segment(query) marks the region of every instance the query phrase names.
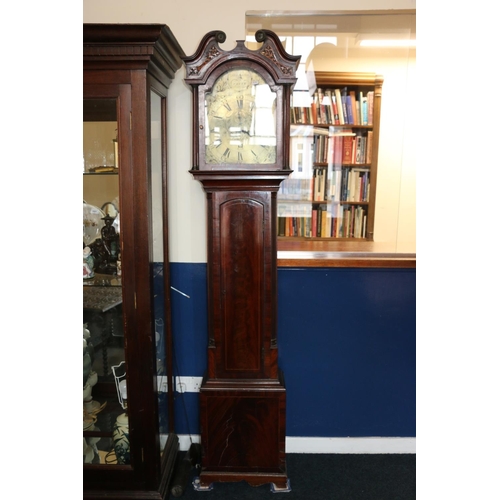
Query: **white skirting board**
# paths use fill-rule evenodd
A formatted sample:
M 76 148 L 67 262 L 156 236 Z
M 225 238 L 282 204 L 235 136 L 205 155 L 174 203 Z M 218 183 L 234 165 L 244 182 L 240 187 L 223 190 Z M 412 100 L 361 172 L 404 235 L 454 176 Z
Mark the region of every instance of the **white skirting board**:
M 320 437 L 286 437 L 286 453 L 293 453 L 338 454 L 416 454 L 416 438 L 412 437 L 350 437 L 342 438 Z
M 334 454 L 416 454 L 416 437 L 359 437 L 353 438 L 349 437 L 343 438 L 319 437 L 286 437 L 286 453 L 293 453 Z M 192 443 L 200 443 L 200 435 L 179 435 L 179 443 L 181 451 L 187 451 Z M 166 441 L 166 435 L 162 435 L 161 440 L 162 448 Z

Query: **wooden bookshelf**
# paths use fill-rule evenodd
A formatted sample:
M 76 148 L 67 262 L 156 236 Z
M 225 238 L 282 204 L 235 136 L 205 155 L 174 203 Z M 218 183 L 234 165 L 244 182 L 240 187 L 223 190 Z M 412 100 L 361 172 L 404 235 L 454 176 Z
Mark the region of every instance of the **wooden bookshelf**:
M 356 240 L 363 241 L 374 241 L 374 225 L 380 116 L 383 77 L 374 73 L 315 72 L 317 90 L 308 102 L 292 103 L 292 119 L 290 145 L 290 166 L 294 173 L 282 184 L 278 193 L 278 239 Z

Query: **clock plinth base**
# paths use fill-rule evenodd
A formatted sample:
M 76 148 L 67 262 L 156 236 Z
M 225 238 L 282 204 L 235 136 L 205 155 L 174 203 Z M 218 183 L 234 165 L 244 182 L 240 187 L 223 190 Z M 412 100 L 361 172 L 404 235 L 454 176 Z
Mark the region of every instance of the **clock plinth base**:
M 204 380 L 200 392 L 201 437 L 203 453 L 201 464 L 200 487 L 207 487 L 214 482 L 228 482 L 245 481 L 254 486 L 270 483 L 274 483 L 276 491 L 286 491 L 288 484 L 286 469 L 285 444 L 285 423 L 286 391 L 281 372 L 279 379 L 233 380 Z

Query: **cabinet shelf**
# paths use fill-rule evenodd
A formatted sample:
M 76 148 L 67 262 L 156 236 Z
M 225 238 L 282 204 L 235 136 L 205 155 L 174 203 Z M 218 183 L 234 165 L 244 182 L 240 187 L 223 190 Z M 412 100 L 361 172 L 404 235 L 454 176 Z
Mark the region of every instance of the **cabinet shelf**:
M 109 175 L 113 176 L 117 176 L 119 173 L 118 171 L 115 171 L 111 172 L 83 172 L 83 175 L 86 176 L 96 176 L 94 175 L 102 176 Z
M 341 163 L 343 164 L 333 165 L 337 167 L 348 168 L 370 168 L 371 164 L 372 163 Z M 325 168 L 330 166 L 331 164 L 330 163 L 320 162 L 314 162 L 313 165 L 315 167 L 321 167 Z
M 353 128 L 358 129 L 362 129 L 369 130 L 373 129 L 373 125 L 348 124 L 321 123 L 305 123 L 299 122 L 291 125 L 291 129 L 297 129 L 300 127 L 306 127 L 323 128 L 328 129 L 330 128 L 349 129 Z M 311 130 L 311 136 L 313 133 Z
M 282 236 L 278 235 L 278 242 L 286 242 L 291 240 L 296 241 L 300 241 L 309 242 L 314 241 L 319 242 L 335 240 L 335 241 L 356 242 L 363 242 L 367 240 L 364 238 L 345 237 L 331 238 L 315 237 L 293 236 Z
M 325 200 L 311 200 L 289 199 L 280 199 L 280 203 L 293 204 L 303 204 L 324 205 L 328 204 L 335 203 L 343 205 L 369 205 L 369 202 L 365 201 L 349 201 L 343 200 L 339 201 Z
M 338 203 L 341 205 L 362 205 L 369 206 L 369 202 L 365 201 L 339 201 L 334 203 Z

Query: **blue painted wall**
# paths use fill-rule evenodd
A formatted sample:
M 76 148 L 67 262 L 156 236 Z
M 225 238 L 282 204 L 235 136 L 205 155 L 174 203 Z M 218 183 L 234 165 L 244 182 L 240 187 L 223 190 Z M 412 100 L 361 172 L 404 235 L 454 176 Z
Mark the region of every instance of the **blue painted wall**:
M 278 273 L 278 332 L 279 364 L 284 372 L 287 391 L 287 436 L 356 437 L 361 436 L 416 437 L 416 271 L 410 269 L 279 268 Z M 183 376 L 203 376 L 207 365 L 207 317 L 206 264 L 171 263 L 171 285 L 188 296 L 172 291 L 172 323 L 174 339 L 175 374 Z M 199 434 L 198 395 L 192 393 L 181 395 L 176 392 L 176 432 L 180 434 Z

